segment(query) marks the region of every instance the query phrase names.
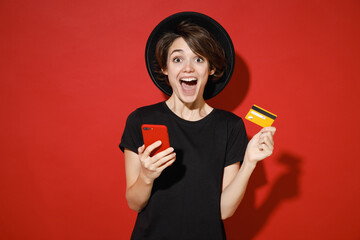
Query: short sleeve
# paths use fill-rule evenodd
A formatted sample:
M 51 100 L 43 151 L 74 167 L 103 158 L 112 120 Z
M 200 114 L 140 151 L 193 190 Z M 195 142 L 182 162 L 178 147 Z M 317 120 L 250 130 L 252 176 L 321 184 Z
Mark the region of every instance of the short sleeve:
M 119 145 L 120 149 L 124 152 L 125 147 L 126 148 L 136 153 L 138 152 L 138 147 L 139 147 L 143 144 L 143 140 L 141 132 L 141 125 L 137 110 L 136 110 L 128 116 L 123 134 Z
M 226 158 L 225 163 L 225 167 L 235 163 L 238 162 L 242 164 L 247 146 L 248 143 L 248 139 L 245 127 L 242 119 L 238 118 L 237 122 L 232 122 L 229 127 L 227 147 Z

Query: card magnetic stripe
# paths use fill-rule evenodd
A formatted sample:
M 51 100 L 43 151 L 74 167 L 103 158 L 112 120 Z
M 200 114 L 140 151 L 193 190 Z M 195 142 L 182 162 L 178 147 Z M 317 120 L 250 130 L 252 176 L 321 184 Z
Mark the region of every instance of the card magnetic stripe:
M 268 112 L 265 111 L 255 106 L 252 106 L 252 109 L 270 118 L 274 120 L 276 119 L 276 116 L 273 115 Z

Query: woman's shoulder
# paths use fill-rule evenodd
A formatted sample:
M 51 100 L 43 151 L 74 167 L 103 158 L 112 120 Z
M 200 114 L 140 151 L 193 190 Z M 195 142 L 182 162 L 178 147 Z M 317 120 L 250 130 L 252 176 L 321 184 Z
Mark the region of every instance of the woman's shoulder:
M 130 113 L 129 117 L 137 117 L 153 115 L 162 112 L 164 112 L 164 106 L 163 108 L 164 102 L 159 102 L 157 103 L 140 107 L 136 108 L 133 112 Z
M 216 110 L 216 114 L 222 119 L 229 121 L 233 121 L 237 122 L 238 121 L 242 121 L 242 118 L 234 113 L 226 110 L 218 109 L 214 109 Z
M 232 112 L 220 109 L 216 109 L 216 123 L 227 127 L 225 128 L 229 130 L 236 129 L 245 129 L 245 125 L 243 119 L 239 116 Z
M 133 112 L 142 112 L 146 113 L 147 112 L 152 112 L 156 110 L 160 110 L 164 108 L 163 107 L 164 102 L 160 102 L 153 104 L 140 107 L 139 107 Z
M 231 136 L 234 132 L 236 134 L 240 132 L 244 132 L 246 135 L 246 130 L 244 122 L 242 118 L 234 113 L 229 111 L 218 109 L 216 109 L 217 115 L 217 124 L 221 125 L 225 131 L 227 131 Z

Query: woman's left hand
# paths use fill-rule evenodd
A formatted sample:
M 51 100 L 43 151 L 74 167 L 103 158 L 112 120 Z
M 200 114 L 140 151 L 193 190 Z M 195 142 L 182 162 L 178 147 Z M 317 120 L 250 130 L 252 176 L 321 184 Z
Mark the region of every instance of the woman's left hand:
M 254 164 L 268 157 L 272 154 L 274 147 L 274 142 L 273 137 L 275 133 L 276 129 L 275 127 L 265 127 L 259 132 L 255 135 L 253 137 L 249 142 L 246 151 L 244 160 Z

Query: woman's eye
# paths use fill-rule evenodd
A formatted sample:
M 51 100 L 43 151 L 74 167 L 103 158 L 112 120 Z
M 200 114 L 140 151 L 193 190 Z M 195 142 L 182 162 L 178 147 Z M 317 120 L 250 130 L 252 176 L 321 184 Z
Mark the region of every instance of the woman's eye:
M 177 63 L 182 61 L 181 60 L 181 59 L 177 57 L 175 57 L 174 59 L 173 57 L 173 62 Z
M 197 57 L 195 61 L 200 63 L 205 61 L 204 60 L 204 59 L 200 57 Z

